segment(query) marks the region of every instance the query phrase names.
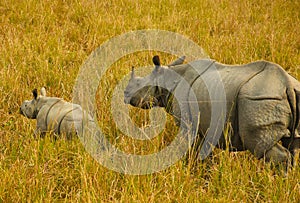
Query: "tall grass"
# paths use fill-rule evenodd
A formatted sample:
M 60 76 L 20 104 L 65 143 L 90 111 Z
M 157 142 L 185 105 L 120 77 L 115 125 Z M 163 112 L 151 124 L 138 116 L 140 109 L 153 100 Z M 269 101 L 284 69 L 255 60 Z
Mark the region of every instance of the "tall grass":
M 34 139 L 33 134 L 36 122 L 27 119 L 18 114 L 20 104 L 24 99 L 29 99 L 33 88 L 46 86 L 49 95 L 61 97 L 69 101 L 72 99 L 72 91 L 79 68 L 93 50 L 112 37 L 132 30 L 143 29 L 161 29 L 177 32 L 186 36 L 199 44 L 213 58 L 220 62 L 234 64 L 263 59 L 278 63 L 291 74 L 300 79 L 300 2 L 283 0 L 257 0 L 253 1 L 203 0 L 133 1 L 129 0 L 97 1 L 88 0 L 84 1 L 39 1 L 35 0 L 21 1 L 0 1 L 0 161 L 0 202 L 50 202 L 57 201 L 92 202 L 96 201 L 111 202 L 246 202 L 300 202 L 300 179 L 299 160 L 287 177 L 274 174 L 274 170 L 247 152 L 237 153 L 215 150 L 211 159 L 190 167 L 184 158 L 168 169 L 149 175 L 133 176 L 116 173 L 98 164 L 85 150 L 78 139 L 67 141 L 60 139 L 54 141 L 48 136 L 44 139 Z M 112 89 L 123 75 L 129 72 L 131 65 L 142 66 L 151 64 L 152 52 L 129 55 L 112 66 L 99 86 L 98 97 L 98 108 L 99 122 L 113 141 L 123 149 L 131 152 L 137 149 L 137 153 L 149 153 L 145 149 L 155 151 L 159 150 L 171 141 L 176 131 L 173 120 L 169 118 L 165 132 L 150 142 L 143 143 L 129 139 L 117 130 L 111 119 L 109 104 Z M 131 114 L 139 125 L 148 124 L 148 112 L 131 108 Z M 174 56 L 163 55 L 162 59 L 167 64 Z

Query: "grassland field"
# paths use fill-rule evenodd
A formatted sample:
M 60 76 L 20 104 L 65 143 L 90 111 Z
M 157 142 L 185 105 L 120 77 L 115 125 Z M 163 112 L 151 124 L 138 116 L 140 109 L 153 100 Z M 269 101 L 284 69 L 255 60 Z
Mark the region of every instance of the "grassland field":
M 78 138 L 72 140 L 58 139 L 54 141 L 49 134 L 43 139 L 35 139 L 33 133 L 37 121 L 27 119 L 19 114 L 20 104 L 26 99 L 31 99 L 31 90 L 45 86 L 49 95 L 63 98 L 68 101 L 72 101 L 72 93 L 76 78 L 82 64 L 95 49 L 111 38 L 133 30 L 148 29 L 168 30 L 185 36 L 201 46 L 211 58 L 223 63 L 232 64 L 240 64 L 262 59 L 277 63 L 300 81 L 300 1 L 296 0 L 213 0 L 150 0 L 117 0 L 107 1 L 85 0 L 47 0 L 43 1 L 31 0 L 22 1 L 14 0 L 1 0 L 0 5 L 0 202 L 296 202 L 300 202 L 300 162 L 298 157 L 294 168 L 290 170 L 287 177 L 276 174 L 271 166 L 256 158 L 248 152 L 232 153 L 216 149 L 210 159 L 192 166 L 186 159 L 182 159 L 169 168 L 153 174 L 136 176 L 117 173 L 102 166 L 88 154 Z M 173 140 L 177 129 L 169 116 L 164 132 L 150 141 L 143 142 L 130 139 L 119 131 L 112 120 L 112 116 L 109 108 L 113 89 L 124 75 L 128 74 L 132 65 L 137 67 L 150 65 L 153 54 L 160 54 L 163 63 L 168 63 L 176 57 L 168 54 L 155 51 L 146 51 L 128 55 L 112 65 L 100 82 L 97 94 L 97 112 L 99 123 L 110 140 L 124 151 L 129 152 L 146 153 L 159 151 Z M 141 110 L 130 107 L 130 116 L 140 127 L 149 123 L 149 111 Z

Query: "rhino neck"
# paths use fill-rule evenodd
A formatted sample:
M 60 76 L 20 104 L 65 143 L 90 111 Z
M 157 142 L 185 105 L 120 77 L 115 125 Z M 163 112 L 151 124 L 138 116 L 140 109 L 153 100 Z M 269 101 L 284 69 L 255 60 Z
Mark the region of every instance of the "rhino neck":
M 177 72 L 172 69 L 165 69 L 164 72 L 162 79 L 161 77 L 160 85 L 156 85 L 156 89 L 155 91 L 156 97 L 159 103 L 159 105 L 157 106 L 164 107 L 168 113 L 169 112 L 170 112 L 172 108 L 173 100 L 174 96 L 173 95 L 174 91 L 181 80 L 183 78 Z
M 39 113 L 42 108 L 46 105 L 52 105 L 57 102 L 63 99 L 55 97 L 39 97 L 35 111 L 36 115 Z

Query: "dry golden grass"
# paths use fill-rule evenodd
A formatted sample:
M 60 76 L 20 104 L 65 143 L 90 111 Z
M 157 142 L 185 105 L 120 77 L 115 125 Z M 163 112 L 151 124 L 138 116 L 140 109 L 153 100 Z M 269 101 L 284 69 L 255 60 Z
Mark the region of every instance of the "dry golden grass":
M 274 174 L 272 169 L 246 152 L 240 153 L 229 153 L 225 151 L 216 150 L 212 159 L 199 164 L 192 169 L 183 159 L 168 169 L 151 175 L 133 176 L 116 173 L 101 166 L 85 151 L 79 140 L 66 141 L 62 139 L 54 142 L 48 137 L 38 140 L 33 138 L 35 123 L 18 114 L 21 102 L 31 97 L 30 93 L 33 88 L 46 86 L 50 95 L 64 98 L 70 101 L 72 97 L 72 91 L 79 69 L 90 53 L 110 38 L 132 30 L 145 29 L 159 29 L 177 32 L 186 36 L 204 48 L 211 58 L 228 64 L 243 63 L 263 59 L 278 63 L 294 76 L 300 79 L 300 1 L 276 0 L 235 1 L 223 0 L 203 0 L 133 1 L 129 0 L 97 1 L 88 0 L 84 1 L 39 1 L 35 0 L 21 1 L 0 1 L 0 181 L 0 202 L 51 202 L 55 201 L 78 202 L 243 202 L 300 202 L 300 161 L 286 178 Z M 128 72 L 132 64 L 137 66 L 151 64 L 152 51 L 130 56 L 115 64 L 109 71 L 106 79 L 99 90 L 99 104 L 108 104 L 100 98 L 102 94 L 111 95 L 112 89 L 123 75 Z M 136 142 L 123 150 L 130 150 L 139 144 L 152 150 L 158 150 L 171 140 L 174 133 L 172 121 L 168 121 L 170 126 L 162 136 L 155 139 L 155 146 Z M 116 137 L 122 136 L 111 122 L 109 109 L 99 105 L 98 112 L 101 118 L 101 123 L 113 139 L 117 142 Z M 137 122 L 147 122 L 147 112 L 131 110 L 142 118 L 137 118 Z M 170 56 L 162 59 L 169 63 Z

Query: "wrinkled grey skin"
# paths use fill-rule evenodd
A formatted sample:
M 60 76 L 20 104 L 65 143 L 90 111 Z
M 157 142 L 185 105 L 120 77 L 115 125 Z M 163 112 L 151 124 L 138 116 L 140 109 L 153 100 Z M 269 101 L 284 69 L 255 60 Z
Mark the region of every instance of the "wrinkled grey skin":
M 41 88 L 41 95 L 37 96 L 37 89 L 33 90 L 33 100 L 25 100 L 22 104 L 20 108 L 20 113 L 28 118 L 37 120 L 37 126 L 35 131 L 35 135 L 43 135 L 47 132 L 51 132 L 57 134 L 65 134 L 69 139 L 73 135 L 78 134 L 82 129 L 82 109 L 80 105 L 75 104 L 67 102 L 60 98 L 54 97 L 47 97 L 45 88 Z
M 170 66 L 161 66 L 157 55 L 153 59 L 156 68 L 151 73 L 145 77 L 135 77 L 133 68 L 131 78 L 124 92 L 124 102 L 133 106 L 145 109 L 151 108 L 156 106 L 163 107 L 173 116 L 179 125 L 181 116 L 179 107 L 171 92 L 165 89 L 158 87 L 158 84 L 164 84 L 167 89 L 174 90 L 179 86 L 182 79 L 186 80 L 190 85 L 197 97 L 200 113 L 199 138 L 203 140 L 209 127 L 211 116 L 211 102 L 207 88 L 202 77 L 206 77 L 214 82 L 216 73 L 220 75 L 224 88 L 226 96 L 226 123 L 231 125 L 233 132 L 228 141 L 230 150 L 235 151 L 248 150 L 258 158 L 263 158 L 267 161 L 271 161 L 277 164 L 281 162 L 285 163 L 289 163 L 292 154 L 294 154 L 295 150 L 300 148 L 300 139 L 298 133 L 300 129 L 299 125 L 300 93 L 300 83 L 286 72 L 279 65 L 265 61 L 259 61 L 243 65 L 236 65 L 236 66 L 220 64 L 211 60 L 200 60 L 192 67 L 188 64 L 182 64 L 178 63 Z M 215 65 L 218 72 L 213 72 L 210 74 L 203 74 L 200 78 L 198 72 L 193 68 L 196 68 L 204 73 L 211 65 Z M 223 134 L 218 142 L 218 147 L 222 148 L 226 148 L 226 142 Z M 186 108 L 189 109 L 189 97 L 187 94 L 186 101 Z M 190 90 L 185 90 L 182 94 Z

